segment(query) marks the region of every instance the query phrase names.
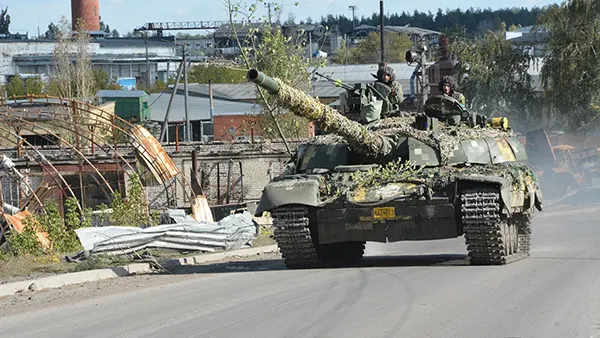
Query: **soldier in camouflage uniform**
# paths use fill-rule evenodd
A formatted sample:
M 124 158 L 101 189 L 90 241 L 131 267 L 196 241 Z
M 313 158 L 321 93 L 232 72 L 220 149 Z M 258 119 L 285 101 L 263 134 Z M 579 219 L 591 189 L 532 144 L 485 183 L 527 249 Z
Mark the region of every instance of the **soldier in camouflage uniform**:
M 377 75 L 377 82 L 380 82 L 390 87 L 391 88 L 391 92 L 388 97 L 391 104 L 390 111 L 386 112 L 389 113 L 399 110 L 401 105 L 403 101 L 403 92 L 402 87 L 399 83 L 395 81 L 395 74 L 394 69 L 386 65 L 381 69 L 378 70 Z
M 466 101 L 465 96 L 461 93 L 454 90 L 457 86 L 455 79 L 451 76 L 444 76 L 439 83 L 438 88 L 443 95 L 449 96 L 455 99 L 464 106 L 466 105 Z

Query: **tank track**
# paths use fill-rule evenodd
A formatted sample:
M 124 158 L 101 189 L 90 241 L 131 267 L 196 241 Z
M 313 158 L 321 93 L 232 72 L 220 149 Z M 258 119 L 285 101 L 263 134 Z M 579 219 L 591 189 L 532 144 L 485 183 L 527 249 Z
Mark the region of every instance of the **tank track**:
M 531 231 L 532 233 L 531 222 L 532 217 L 530 213 L 521 214 L 514 222 L 517 226 L 518 240 L 518 251 L 528 256 L 530 251 L 531 241 Z
M 286 207 L 274 209 L 272 213 L 274 229 L 274 237 L 277 243 L 286 266 L 293 269 L 310 268 L 318 267 L 320 262 L 311 233 L 309 226 L 308 209 L 304 207 L 299 206 L 297 207 Z
M 524 228 L 517 226 L 517 222 L 510 220 L 502 220 L 501 215 L 500 192 L 493 187 L 481 187 L 479 188 L 464 189 L 460 196 L 462 221 L 465 240 L 471 264 L 484 265 L 499 265 L 511 263 L 524 258 L 528 256 L 530 235 L 522 231 L 529 229 L 529 221 Z

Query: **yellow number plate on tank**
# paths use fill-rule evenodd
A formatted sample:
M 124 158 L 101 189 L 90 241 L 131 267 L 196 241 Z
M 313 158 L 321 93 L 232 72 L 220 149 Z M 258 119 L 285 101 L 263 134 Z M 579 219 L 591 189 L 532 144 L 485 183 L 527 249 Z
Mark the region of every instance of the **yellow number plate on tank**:
M 395 207 L 378 207 L 373 209 L 373 218 L 376 219 L 394 219 L 395 217 Z

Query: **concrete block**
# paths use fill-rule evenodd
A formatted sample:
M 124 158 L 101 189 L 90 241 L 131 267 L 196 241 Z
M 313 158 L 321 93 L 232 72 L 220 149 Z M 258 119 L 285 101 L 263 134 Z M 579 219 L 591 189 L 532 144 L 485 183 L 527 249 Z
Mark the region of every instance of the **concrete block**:
M 278 248 L 277 245 L 266 246 L 253 248 L 249 248 L 224 252 L 211 253 L 176 259 L 172 259 L 161 263 L 166 267 L 172 267 L 179 266 L 200 264 L 219 261 L 223 260 L 229 257 L 247 257 L 265 253 L 277 252 Z

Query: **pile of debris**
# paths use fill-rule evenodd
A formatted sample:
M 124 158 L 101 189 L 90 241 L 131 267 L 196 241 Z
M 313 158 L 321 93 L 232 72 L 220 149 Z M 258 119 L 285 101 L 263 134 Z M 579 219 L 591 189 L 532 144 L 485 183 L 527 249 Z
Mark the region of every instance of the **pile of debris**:
M 217 222 L 207 222 L 197 221 L 180 210 L 169 210 L 167 214 L 173 220 L 173 224 L 166 224 L 145 228 L 121 226 L 111 226 L 76 229 L 76 233 L 84 249 L 92 255 L 98 254 L 111 255 L 124 255 L 147 249 L 170 250 L 185 252 L 213 252 L 219 250 L 233 250 L 241 248 L 249 244 L 257 235 L 258 225 L 253 219 L 252 215 L 247 211 L 235 213 L 224 218 Z

